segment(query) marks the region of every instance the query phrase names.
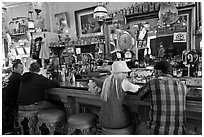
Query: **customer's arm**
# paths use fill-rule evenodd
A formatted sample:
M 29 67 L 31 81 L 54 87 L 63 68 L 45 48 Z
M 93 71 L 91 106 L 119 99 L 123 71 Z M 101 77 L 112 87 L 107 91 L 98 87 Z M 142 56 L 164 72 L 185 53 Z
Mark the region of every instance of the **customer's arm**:
M 127 91 L 134 92 L 134 93 L 137 92 L 140 87 L 139 85 L 133 84 L 126 79 L 125 78 L 122 82 L 122 87 L 125 92 Z
M 43 77 L 43 85 L 45 89 L 54 88 L 55 87 L 59 87 L 60 85 L 60 83 L 56 80 L 51 80 L 45 77 Z
M 146 84 L 144 85 L 140 88 L 136 94 L 136 95 L 140 96 L 142 100 L 149 96 L 149 95 L 151 91 L 150 85 L 150 81 L 146 82 L 148 83 L 144 83 Z

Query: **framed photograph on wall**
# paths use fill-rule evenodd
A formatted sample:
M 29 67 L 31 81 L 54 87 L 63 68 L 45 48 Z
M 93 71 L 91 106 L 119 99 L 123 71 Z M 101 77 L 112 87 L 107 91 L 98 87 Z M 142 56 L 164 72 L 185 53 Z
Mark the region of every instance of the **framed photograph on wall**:
M 68 28 L 69 26 L 68 27 L 68 22 L 67 18 L 68 20 L 67 13 L 65 12 L 61 12 L 63 13 L 59 13 L 55 14 L 56 23 L 57 27 L 58 34 L 64 33 L 63 32 L 63 30 L 64 28 Z
M 91 7 L 84 9 L 78 10 L 74 12 L 75 14 L 76 30 L 77 36 L 80 37 L 85 37 L 102 36 L 103 34 L 103 25 L 98 22 L 96 18 L 95 20 L 93 17 L 93 13 L 96 6 L 92 7 Z

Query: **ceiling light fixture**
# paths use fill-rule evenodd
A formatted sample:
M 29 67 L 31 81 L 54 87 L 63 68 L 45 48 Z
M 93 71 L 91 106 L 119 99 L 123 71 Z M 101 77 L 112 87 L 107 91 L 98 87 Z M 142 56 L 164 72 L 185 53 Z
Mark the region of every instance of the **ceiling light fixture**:
M 5 12 L 6 14 L 7 8 L 3 2 L 2 5 L 2 11 L 3 15 Z
M 94 10 L 93 18 L 95 18 L 99 21 L 104 21 L 102 20 L 106 19 L 107 15 L 108 16 L 106 7 L 105 6 L 102 2 L 99 2 L 97 5 L 97 6 Z

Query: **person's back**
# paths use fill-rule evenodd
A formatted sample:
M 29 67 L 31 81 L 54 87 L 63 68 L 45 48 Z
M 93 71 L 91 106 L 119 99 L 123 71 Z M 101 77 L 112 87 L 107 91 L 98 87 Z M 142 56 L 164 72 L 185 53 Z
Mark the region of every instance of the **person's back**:
M 37 74 L 29 72 L 25 73 L 24 73 L 21 79 L 21 82 L 19 90 L 18 103 L 20 105 L 26 105 L 31 104 L 44 100 L 44 94 L 45 90 L 51 88 L 55 87 L 59 85 L 57 82 L 52 81 L 48 79 L 42 75 Z
M 185 85 L 183 85 L 183 83 L 178 80 L 171 77 L 165 76 L 161 76 L 153 80 L 149 81 L 151 92 L 152 98 L 151 111 L 151 115 L 150 119 L 152 126 L 154 130 L 154 134 L 183 134 L 185 126 L 185 100 L 186 94 Z
M 155 72 L 155 78 L 147 82 L 138 92 L 142 99 L 146 98 L 146 97 L 150 96 L 150 118 L 149 125 L 151 130 L 149 130 L 150 134 L 164 134 L 166 135 L 171 134 L 180 135 L 185 134 L 186 123 L 185 114 L 185 101 L 187 90 L 187 86 L 178 79 L 173 78 L 169 73 L 172 69 L 170 64 L 168 62 L 164 61 L 160 61 L 154 66 Z
M 40 102 L 45 100 L 44 96 L 45 94 L 45 90 L 51 88 L 58 87 L 59 85 L 59 83 L 55 81 L 51 80 L 50 80 L 42 75 L 39 75 L 38 73 L 40 70 L 40 65 L 36 62 L 34 63 L 32 63 L 30 67 L 30 72 L 24 73 L 22 77 L 21 76 L 21 81 L 19 90 L 18 103 L 20 105 L 19 108 L 25 109 L 25 106 L 28 105 L 36 104 L 40 104 Z M 31 109 L 28 107 L 26 107 L 26 109 Z
M 116 89 L 116 81 L 114 77 L 111 78 L 114 79 L 110 81 L 112 81 L 110 87 L 111 88 L 106 90 L 110 90 L 110 94 L 107 100 L 108 101 L 105 101 L 103 100 L 101 107 L 99 119 L 100 124 L 105 128 L 122 128 L 127 127 L 130 123 L 130 116 L 129 112 L 125 106 L 124 105 L 125 92 L 123 90 L 121 86 L 117 87 L 120 89 Z M 117 83 L 119 84 L 117 85 L 121 85 L 121 81 Z M 117 91 L 115 90 L 118 90 L 118 94 L 117 96 Z
M 127 67 L 127 65 L 125 61 L 117 61 L 112 64 L 112 66 L 111 75 L 106 78 L 102 85 L 102 91 L 100 96 L 102 100 L 101 109 L 99 115 L 99 121 L 100 125 L 104 128 L 117 129 L 125 128 L 131 124 L 130 113 L 125 105 L 124 100 L 126 91 L 135 92 L 139 89 L 140 86 L 136 85 L 133 84 L 128 81 L 126 77 L 131 70 Z M 90 82 L 88 91 L 92 92 L 93 94 L 97 94 L 97 91 L 100 91 L 98 87 L 95 82 Z

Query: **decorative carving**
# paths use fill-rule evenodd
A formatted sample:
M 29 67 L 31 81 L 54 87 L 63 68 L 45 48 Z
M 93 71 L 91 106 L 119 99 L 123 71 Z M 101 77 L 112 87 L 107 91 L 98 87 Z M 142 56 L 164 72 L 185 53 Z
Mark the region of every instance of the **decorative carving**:
M 76 129 L 70 128 L 68 128 L 67 134 L 70 135 L 74 135 L 72 134 L 76 132 Z
M 57 128 L 55 127 L 60 127 L 60 134 L 63 134 L 61 135 L 65 134 L 64 129 L 65 125 L 65 121 L 63 120 L 64 121 L 55 122 L 51 123 L 53 122 L 47 122 L 47 123 L 39 121 L 36 126 L 36 133 L 37 135 L 41 135 L 42 131 L 40 130 L 40 126 L 44 123 L 49 130 L 49 135 L 54 135 L 54 133 Z
M 19 112 L 18 117 L 18 123 L 21 129 L 21 133 L 24 134 L 25 132 L 24 128 L 23 130 L 23 125 L 21 124 L 24 119 L 27 118 L 28 120 L 29 134 L 31 135 L 35 135 L 35 128 L 37 121 L 37 115 L 38 111 L 19 111 L 18 114 Z

